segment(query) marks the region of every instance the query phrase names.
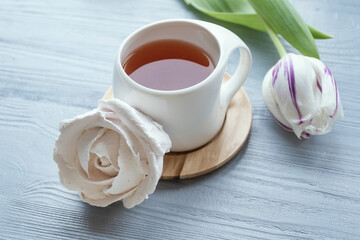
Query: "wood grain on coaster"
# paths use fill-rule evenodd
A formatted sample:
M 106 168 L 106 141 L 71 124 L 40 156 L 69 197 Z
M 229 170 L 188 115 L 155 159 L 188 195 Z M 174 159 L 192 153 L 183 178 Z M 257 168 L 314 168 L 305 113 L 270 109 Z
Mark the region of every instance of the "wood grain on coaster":
M 196 177 L 210 172 L 220 167 L 230 160 L 244 145 L 250 132 L 252 121 L 252 111 L 250 101 L 243 87 L 234 96 L 229 106 L 223 126 L 219 133 L 207 144 L 199 148 L 192 151 L 180 153 L 167 153 L 164 158 L 164 162 L 162 175 L 161 179 L 173 179 L 177 178 L 184 179 Z M 114 97 L 112 88 L 110 87 L 103 97 L 105 99 L 110 99 Z M 224 81 L 229 79 L 231 75 L 225 74 L 224 77 Z

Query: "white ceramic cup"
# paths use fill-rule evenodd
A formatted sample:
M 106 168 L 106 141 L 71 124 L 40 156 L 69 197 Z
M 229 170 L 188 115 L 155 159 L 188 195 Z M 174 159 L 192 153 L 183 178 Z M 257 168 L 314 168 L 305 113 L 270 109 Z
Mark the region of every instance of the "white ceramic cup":
M 169 135 L 172 142 L 171 151 L 186 151 L 200 147 L 210 141 L 221 129 L 229 103 L 234 95 L 243 84 L 250 70 L 252 61 L 250 51 L 244 42 L 232 32 L 220 26 L 207 22 L 195 20 L 175 19 L 156 22 L 139 29 L 126 38 L 121 45 L 116 58 L 113 79 L 114 96 L 146 114 L 162 125 L 164 129 Z M 150 42 L 165 39 L 173 39 L 187 41 L 204 49 L 212 58 L 216 66 L 214 70 L 206 79 L 195 85 L 184 89 L 167 91 L 150 89 L 139 84 L 132 80 L 124 71 L 123 64 L 128 55 L 141 46 Z M 230 54 L 236 49 L 240 49 L 240 59 L 236 70 L 231 79 L 222 85 L 222 80 Z

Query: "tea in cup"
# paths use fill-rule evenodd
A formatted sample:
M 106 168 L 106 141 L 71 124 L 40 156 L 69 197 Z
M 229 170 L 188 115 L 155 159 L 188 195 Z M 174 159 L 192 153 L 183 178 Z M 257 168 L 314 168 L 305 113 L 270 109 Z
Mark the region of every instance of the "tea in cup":
M 205 21 L 180 19 L 178 20 L 165 20 L 148 25 L 134 32 L 121 45 L 116 58 L 113 79 L 113 86 L 114 96 L 153 118 L 157 122 L 162 125 L 164 129 L 169 135 L 172 142 L 172 151 L 188 151 L 199 147 L 210 141 L 219 131 L 223 124 L 227 108 L 232 98 L 244 82 L 251 68 L 251 53 L 247 46 L 240 38 L 230 31 L 220 26 Z M 236 49 L 240 49 L 240 60 L 234 74 L 226 83 L 222 84 L 223 77 L 230 54 Z

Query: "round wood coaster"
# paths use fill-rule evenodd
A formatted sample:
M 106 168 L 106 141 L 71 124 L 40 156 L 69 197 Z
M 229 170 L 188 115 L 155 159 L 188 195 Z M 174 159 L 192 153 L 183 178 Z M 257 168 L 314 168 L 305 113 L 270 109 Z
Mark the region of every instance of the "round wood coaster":
M 243 146 L 249 135 L 252 123 L 252 110 L 250 101 L 243 87 L 234 96 L 228 108 L 224 124 L 220 132 L 207 144 L 197 149 L 186 152 L 167 153 L 164 157 L 163 171 L 161 179 L 167 180 L 176 178 L 185 179 L 196 177 L 213 171 L 228 162 Z M 109 99 L 113 98 L 113 91 L 111 86 L 102 99 Z M 231 75 L 225 74 L 223 80 L 225 81 L 229 79 Z

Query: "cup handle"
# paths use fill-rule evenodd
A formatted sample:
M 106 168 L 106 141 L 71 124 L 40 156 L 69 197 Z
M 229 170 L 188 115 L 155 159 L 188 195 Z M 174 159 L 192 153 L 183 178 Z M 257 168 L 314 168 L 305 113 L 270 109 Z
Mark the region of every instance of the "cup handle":
M 226 29 L 224 29 L 222 36 L 223 40 L 221 46 L 223 49 L 226 60 L 225 64 L 227 64 L 230 55 L 234 50 L 239 49 L 240 51 L 240 60 L 235 72 L 229 80 L 222 85 L 221 89 L 220 98 L 220 102 L 223 107 L 227 108 L 236 92 L 240 89 L 247 77 L 250 71 L 252 63 L 252 58 L 251 53 L 249 49 L 245 43 L 236 35 L 232 32 Z

